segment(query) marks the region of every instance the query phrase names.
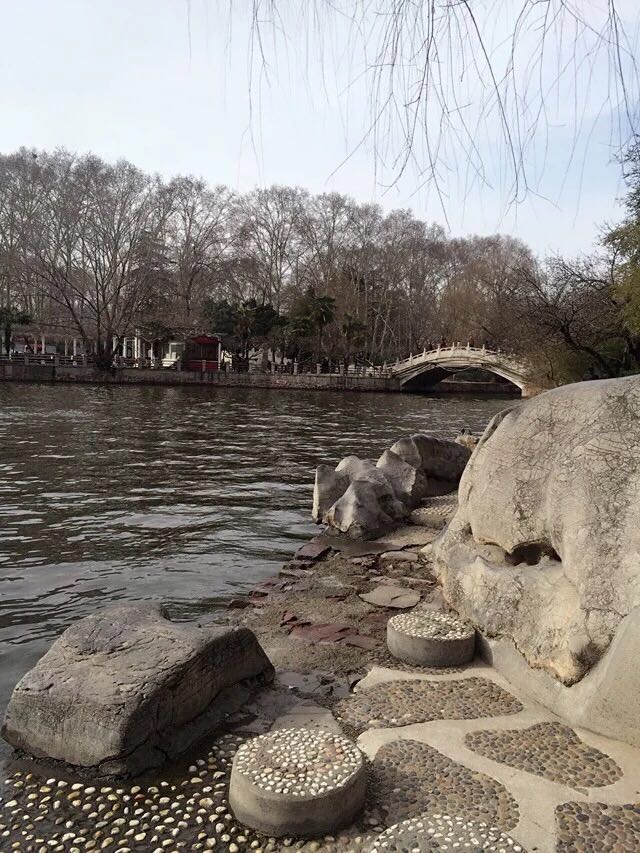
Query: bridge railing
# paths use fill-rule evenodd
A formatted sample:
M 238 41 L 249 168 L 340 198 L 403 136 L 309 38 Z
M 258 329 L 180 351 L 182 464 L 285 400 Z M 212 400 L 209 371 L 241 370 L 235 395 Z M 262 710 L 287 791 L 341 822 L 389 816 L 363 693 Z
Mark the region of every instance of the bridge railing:
M 398 359 L 393 366 L 395 370 L 428 360 L 430 356 L 436 357 L 450 353 L 461 353 L 476 354 L 482 356 L 497 356 L 510 357 L 508 353 L 499 349 L 495 350 L 485 347 L 474 347 L 469 344 L 465 345 L 460 343 L 456 343 L 449 346 L 438 346 L 437 348 L 428 350 L 425 349 L 402 360 Z

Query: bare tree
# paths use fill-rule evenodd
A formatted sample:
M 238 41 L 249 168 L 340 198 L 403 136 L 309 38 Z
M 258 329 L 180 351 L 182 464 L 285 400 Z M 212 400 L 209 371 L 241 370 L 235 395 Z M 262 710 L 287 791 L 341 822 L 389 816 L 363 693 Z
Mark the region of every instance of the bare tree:
M 214 296 L 226 255 L 232 247 L 234 236 L 231 225 L 232 195 L 226 187 L 208 188 L 203 181 L 188 177 L 172 179 L 166 190 L 171 200 L 171 213 L 166 222 L 164 239 L 169 263 L 173 272 L 172 315 L 175 323 L 184 326 L 198 325 L 202 320 L 202 311 L 205 300 Z
M 251 286 L 246 288 L 246 298 L 255 298 L 260 303 L 273 305 L 276 312 L 280 311 L 283 292 L 288 280 L 296 274 L 300 248 L 298 241 L 301 213 L 307 197 L 305 191 L 293 188 L 276 186 L 266 189 L 258 189 L 237 199 L 236 213 L 237 217 L 236 255 L 243 262 L 238 269 L 249 273 Z
M 154 266 L 152 259 L 168 211 L 163 204 L 163 193 L 158 182 L 124 161 L 111 166 L 92 156 L 78 158 L 60 150 L 52 155 L 40 154 L 33 176 L 41 201 L 36 216 L 23 236 L 22 263 L 58 307 L 67 313 L 88 350 L 95 349 L 97 363 L 104 368 L 110 366 L 113 358 L 113 343 L 129 332 L 154 288 Z

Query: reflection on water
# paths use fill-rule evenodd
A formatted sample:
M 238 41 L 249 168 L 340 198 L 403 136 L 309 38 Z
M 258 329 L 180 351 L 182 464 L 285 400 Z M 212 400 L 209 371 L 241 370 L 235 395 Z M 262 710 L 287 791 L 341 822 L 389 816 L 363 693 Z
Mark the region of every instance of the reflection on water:
M 314 466 L 322 462 L 333 462 L 350 453 L 375 457 L 402 434 L 428 429 L 452 437 L 464 426 L 481 431 L 492 414 L 507 405 L 504 400 L 396 395 L 313 393 L 201 388 L 33 386 L 4 383 L 0 393 L 0 715 L 15 682 L 64 627 L 103 604 L 119 600 L 160 599 L 177 619 L 218 608 L 223 600 L 252 586 L 256 580 L 272 573 L 315 528 L 309 521 Z

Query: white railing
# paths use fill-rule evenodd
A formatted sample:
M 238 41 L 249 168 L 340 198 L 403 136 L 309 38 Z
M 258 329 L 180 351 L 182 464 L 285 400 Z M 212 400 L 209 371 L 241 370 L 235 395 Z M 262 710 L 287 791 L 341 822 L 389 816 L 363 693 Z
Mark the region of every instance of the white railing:
M 495 350 L 487 349 L 485 345 L 481 348 L 456 343 L 445 347 L 439 346 L 435 349 L 425 350 L 417 354 L 411 354 L 405 359 L 396 361 L 393 367 L 393 372 L 418 364 L 433 360 L 434 361 L 449 355 L 464 354 L 471 356 L 476 355 L 482 357 L 499 357 L 510 360 L 514 360 L 506 352 L 499 350 Z
M 321 365 L 307 364 L 301 365 L 277 365 L 265 371 L 270 374 L 338 376 L 380 378 L 389 378 L 393 371 L 386 365 L 350 365 L 346 367 L 342 364 L 330 363 L 328 370 L 323 370 Z M 30 353 L 13 353 L 9 355 L 0 353 L 0 364 L 14 364 L 77 367 L 92 366 L 96 360 L 94 355 L 70 355 Z M 113 368 L 153 369 L 158 370 L 181 370 L 179 362 L 168 365 L 159 358 L 127 358 L 116 355 L 113 360 Z M 228 365 L 215 372 L 235 374 L 249 372 L 245 369 L 236 369 Z M 205 362 L 201 372 L 205 372 Z

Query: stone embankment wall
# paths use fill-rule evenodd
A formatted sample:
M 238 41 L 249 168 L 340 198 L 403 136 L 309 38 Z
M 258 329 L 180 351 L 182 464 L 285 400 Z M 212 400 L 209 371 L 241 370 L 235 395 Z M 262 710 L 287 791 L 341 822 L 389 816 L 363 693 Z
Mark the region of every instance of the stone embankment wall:
M 380 392 L 401 391 L 398 380 L 389 377 L 355 376 L 316 374 L 302 374 L 234 373 L 214 372 L 206 373 L 170 370 L 158 370 L 139 368 L 124 368 L 107 373 L 96 371 L 93 367 L 27 364 L 6 364 L 0 364 L 0 381 L 85 383 L 98 384 L 135 384 L 209 386 L 320 390 L 354 391 L 359 392 Z

